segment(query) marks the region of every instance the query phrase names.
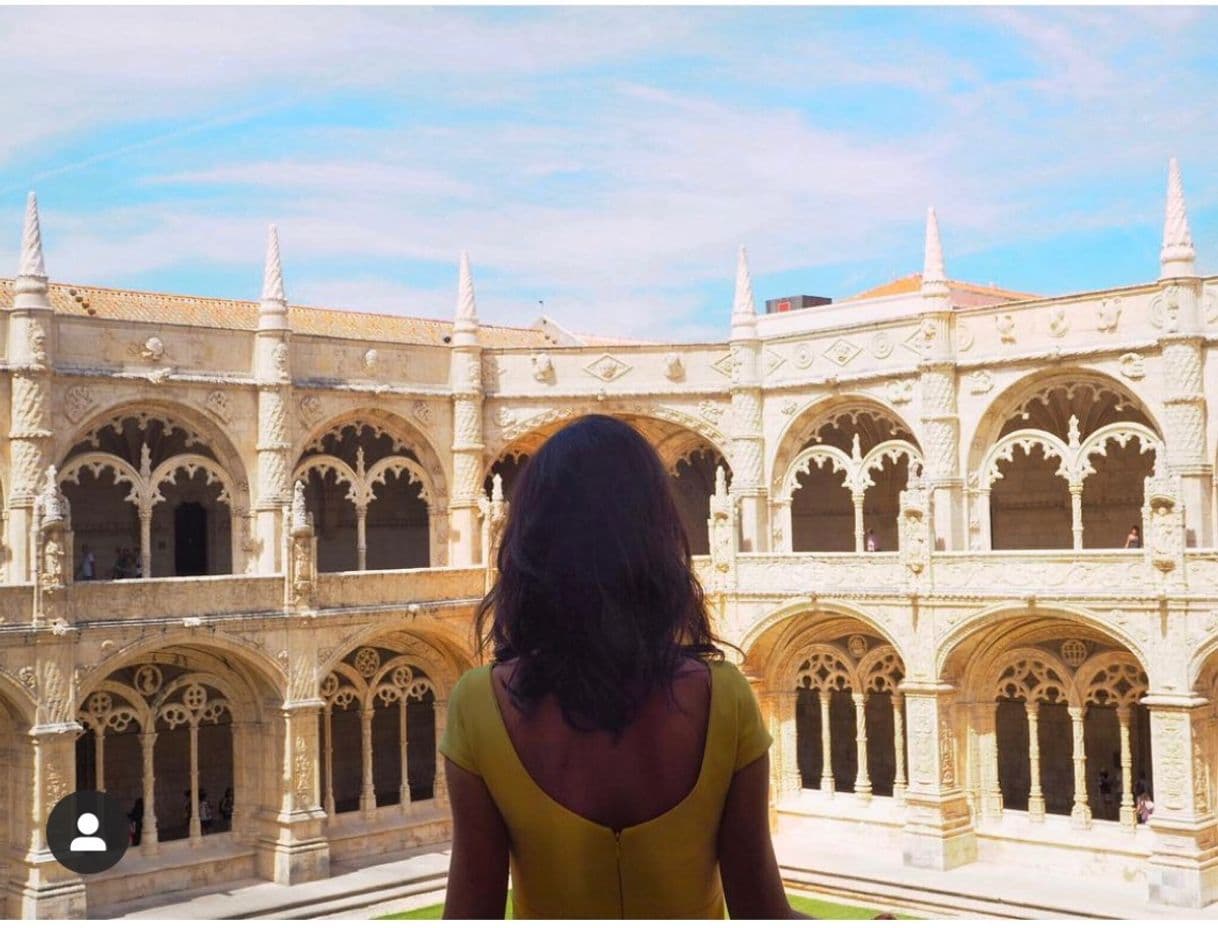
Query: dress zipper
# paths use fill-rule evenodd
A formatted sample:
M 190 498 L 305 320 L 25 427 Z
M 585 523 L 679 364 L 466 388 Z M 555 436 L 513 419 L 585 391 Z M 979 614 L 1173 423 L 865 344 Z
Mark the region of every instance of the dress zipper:
M 613 832 L 615 840 L 616 861 L 619 895 L 619 916 L 624 919 L 625 917 L 624 894 L 621 863 L 621 831 L 615 830 Z

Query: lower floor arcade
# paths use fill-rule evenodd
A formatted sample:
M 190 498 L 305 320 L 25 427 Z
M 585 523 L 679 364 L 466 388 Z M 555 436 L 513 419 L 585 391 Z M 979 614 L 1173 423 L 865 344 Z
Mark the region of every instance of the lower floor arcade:
M 864 849 L 898 865 L 950 870 L 981 862 L 1083 875 L 1142 887 L 1148 899 L 1195 907 L 1214 899 L 1211 857 L 1188 853 L 1186 835 L 1214 830 L 1212 784 L 1218 729 L 1213 700 L 1197 696 L 1185 707 L 1163 704 L 1141 657 L 1113 632 L 1071 616 L 1011 613 L 945 639 L 932 685 L 912 680 L 908 662 L 925 658 L 862 614 L 827 606 L 779 614 L 745 638 L 743 663 L 771 732 L 772 797 L 781 841 L 826 851 Z M 306 644 L 311 661 L 296 667 L 288 650 L 272 656 L 233 648 L 208 629 L 174 632 L 150 648 L 129 650 L 78 682 L 75 726 L 37 726 L 20 693 L 0 689 L 0 838 L 6 915 L 83 914 L 249 879 L 297 884 L 448 839 L 447 792 L 436 747 L 444 731 L 447 693 L 468 662 L 451 643 L 397 629 L 360 632 L 335 648 Z M 78 881 L 58 870 L 41 843 L 41 820 L 57 798 L 77 788 L 105 788 L 128 809 L 134 845 L 115 871 Z M 1196 693 L 1213 692 L 1218 659 L 1201 660 Z M 1195 874 L 1194 888 L 1171 897 L 1163 888 L 1180 873 Z M 77 902 L 59 910 L 56 892 Z M 1186 848 L 1172 858 L 1164 846 Z

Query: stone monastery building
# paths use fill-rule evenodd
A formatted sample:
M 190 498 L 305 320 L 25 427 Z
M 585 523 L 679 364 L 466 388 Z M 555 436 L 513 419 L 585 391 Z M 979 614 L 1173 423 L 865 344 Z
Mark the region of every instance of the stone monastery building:
M 852 300 L 759 316 L 742 250 L 729 326 L 719 344 L 652 344 L 575 336 L 550 323 L 521 329 L 480 325 L 469 264 L 463 256 L 452 323 L 288 305 L 272 228 L 260 303 L 47 283 L 35 200 L 30 196 L 18 276 L 0 282 L 0 480 L 4 501 L 0 621 L 0 901 L 7 916 L 73 917 L 179 890 L 253 879 L 295 884 L 448 837 L 446 787 L 435 749 L 453 683 L 473 663 L 471 612 L 492 578 L 486 566 L 522 463 L 565 421 L 595 411 L 635 424 L 668 464 L 719 634 L 735 644 L 774 734 L 772 792 L 778 835 L 807 833 L 809 847 L 862 847 L 900 867 L 947 870 L 991 863 L 1105 880 L 1157 902 L 1196 908 L 1218 899 L 1218 415 L 1218 278 L 1198 276 L 1178 170 L 1172 162 L 1158 278 L 1137 286 L 1046 299 L 948 281 L 934 212 L 929 213 L 923 273 Z M 93 787 L 145 808 L 139 842 L 113 871 L 81 878 L 57 865 L 44 843 L 44 819 L 59 797 Z M 204 828 L 200 800 L 219 811 L 230 788 L 233 812 Z M 1157 807 L 1147 824 L 1137 823 L 1135 792 L 1147 791 Z M 1126 546 L 1135 525 L 1145 544 Z

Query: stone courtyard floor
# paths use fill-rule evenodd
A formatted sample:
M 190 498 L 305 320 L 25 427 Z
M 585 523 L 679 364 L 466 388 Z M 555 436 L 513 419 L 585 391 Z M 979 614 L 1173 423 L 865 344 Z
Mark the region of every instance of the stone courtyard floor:
M 1218 919 L 1218 903 L 1199 911 L 1153 905 L 1145 901 L 1142 887 L 982 862 L 945 872 L 906 868 L 897 859 L 888 861 L 835 845 L 831 853 L 796 834 L 779 832 L 774 839 L 782 874 L 791 889 L 833 902 L 926 917 L 1086 917 L 1152 919 Z M 144 908 L 142 900 L 90 910 L 89 916 L 152 919 L 279 918 L 372 918 L 416 909 L 442 901 L 449 856 L 447 845 L 436 845 L 404 859 L 373 862 L 354 870 L 335 867 L 331 878 L 289 887 L 251 880 L 215 889 L 169 895 Z

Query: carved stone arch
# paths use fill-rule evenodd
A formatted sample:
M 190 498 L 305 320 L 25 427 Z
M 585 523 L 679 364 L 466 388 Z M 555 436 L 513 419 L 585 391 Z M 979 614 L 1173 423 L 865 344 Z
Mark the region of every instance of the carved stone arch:
M 154 711 L 168 700 L 178 691 L 196 682 L 215 689 L 230 701 L 234 696 L 243 697 L 248 694 L 235 694 L 228 692 L 239 687 L 239 679 L 210 671 L 188 669 L 187 671 L 165 682 L 155 695 L 150 704 Z
M 1007 698 L 1029 702 L 1062 703 L 1077 707 L 1081 702 L 1071 671 L 1053 654 L 1043 648 L 1026 647 L 1016 649 L 996 660 L 986 673 L 987 684 L 978 695 L 987 699 Z
M 1200 641 L 1191 652 L 1188 664 L 1188 679 L 1195 692 L 1206 695 L 1213 691 L 1218 696 L 1218 631 L 1215 631 Z M 1215 709 L 1218 713 L 1218 700 L 1215 700 Z
M 1157 435 L 1163 435 L 1161 424 L 1164 419 L 1163 410 L 1146 397 L 1102 371 L 1082 366 L 1047 374 L 1042 370 L 1037 370 L 1017 380 L 999 393 L 984 410 L 972 428 L 967 440 L 967 473 L 980 473 L 983 460 L 998 441 L 1006 425 L 1016 417 L 1025 415 L 1027 405 L 1038 397 L 1056 390 L 1102 390 L 1118 398 L 1120 404 L 1132 406 L 1148 420 L 1150 430 Z
M 117 680 L 105 679 L 97 686 L 87 691 L 78 691 L 78 699 L 77 718 L 80 720 L 94 694 L 101 693 L 106 693 L 119 696 L 137 711 L 141 730 L 150 730 L 143 727 L 151 720 L 153 712 L 152 708 L 145 697 L 135 689 Z
M 30 691 L 6 671 L 0 669 L 0 712 L 7 711 L 17 726 L 31 726 L 35 724 L 38 708 L 37 700 Z
M 378 460 L 366 473 L 365 484 L 371 494 L 375 493 L 375 483 L 384 483 L 387 475 L 399 476 L 405 474 L 409 484 L 419 484 L 420 499 L 429 504 L 435 499 L 434 480 L 418 462 L 406 457 L 396 455 Z
M 779 437 L 769 461 L 769 479 L 775 492 L 781 489 L 783 479 L 789 471 L 794 460 L 809 443 L 811 434 L 826 423 L 844 415 L 868 413 L 888 421 L 896 428 L 912 437 L 915 448 L 921 444 L 921 437 L 893 407 L 873 396 L 861 393 L 852 393 L 827 398 L 821 397 L 808 402 L 797 411 Z
M 862 692 L 854 665 L 847 654 L 834 646 L 826 643 L 815 643 L 800 651 L 787 661 L 787 666 L 793 669 L 785 675 L 791 678 L 794 688 L 806 688 L 825 692 L 834 690 L 841 691 L 849 690 L 855 693 Z
M 855 463 L 847 453 L 833 446 L 817 445 L 803 450 L 793 459 L 779 486 L 775 502 L 788 502 L 799 487 L 799 477 L 810 473 L 813 467 L 829 466 L 830 473 L 843 473 L 843 486 L 850 488 L 856 469 Z
M 1150 690 L 1149 678 L 1145 670 L 1132 653 L 1105 649 L 1093 655 L 1074 673 L 1078 691 L 1082 705 L 1133 707 Z
M 357 404 L 332 415 L 312 428 L 298 440 L 292 450 L 292 460 L 297 466 L 311 453 L 310 449 L 329 433 L 350 426 L 367 426 L 389 436 L 399 445 L 411 451 L 418 459 L 424 471 L 429 474 L 435 505 L 447 505 L 449 475 L 445 465 L 449 454 L 441 455 L 432 439 L 403 415 L 380 408 Z
M 237 506 L 248 509 L 249 479 L 250 467 L 239 451 L 240 443 L 212 416 L 185 397 L 176 397 L 172 400 L 137 397 L 115 404 L 91 416 L 74 429 L 55 437 L 52 457 L 62 468 L 71 450 L 107 425 L 131 418 L 147 421 L 157 420 L 170 427 L 180 429 L 198 439 L 197 443 L 207 447 L 238 489 Z
M 345 498 L 349 501 L 355 502 L 358 494 L 361 481 L 352 468 L 340 458 L 326 454 L 308 455 L 298 463 L 292 474 L 292 482 L 306 479 L 311 473 L 315 472 L 322 476 L 333 473 L 338 484 L 347 484 L 348 490 Z
M 963 646 L 975 637 L 990 632 L 992 639 L 987 646 L 991 651 L 1002 652 L 1004 639 L 1026 627 L 1029 619 L 1055 620 L 1078 626 L 1117 643 L 1120 647 L 1132 654 L 1142 667 L 1148 667 L 1145 653 L 1125 629 L 1076 604 L 1063 605 L 1037 602 L 1033 608 L 1024 603 L 1008 603 L 984 608 L 956 622 L 947 634 L 936 643 L 935 659 L 935 674 L 938 679 L 951 681 L 959 678 L 966 690 L 984 686 L 983 681 L 977 680 L 977 669 L 966 667 L 962 673 L 949 673 L 948 666 L 957 656 Z
M 435 682 L 442 693 L 449 693 L 460 675 L 470 665 L 458 655 L 456 647 L 445 639 L 440 626 L 430 627 L 406 615 L 399 623 L 388 624 L 384 622 L 364 626 L 349 634 L 335 648 L 319 672 L 319 680 L 337 668 L 346 657 L 362 647 L 381 647 L 395 652 L 394 661 L 399 657 L 409 658 L 413 666 Z
M 113 470 L 115 484 L 127 483 L 131 488 L 124 501 L 138 504 L 140 491 L 143 485 L 143 479 L 138 471 L 128 462 L 116 455 L 106 452 L 93 452 L 72 456 L 58 471 L 59 484 L 61 488 L 69 482 L 79 485 L 80 475 L 85 470 L 91 471 L 94 477 L 98 478 L 107 470 Z
M 629 401 L 590 401 L 547 410 L 518 421 L 513 420 L 495 432 L 490 430 L 484 453 L 483 479 L 488 476 L 495 463 L 518 448 L 529 447 L 531 437 L 547 436 L 551 426 L 559 426 L 586 415 L 600 414 L 625 419 L 651 419 L 677 426 L 695 434 L 712 450 L 731 465 L 730 444 L 725 433 L 708 419 L 663 405 Z
M 1106 456 L 1108 443 L 1114 443 L 1123 448 L 1131 442 L 1136 442 L 1140 447 L 1142 453 L 1150 452 L 1153 458 L 1152 463 L 1157 462 L 1159 456 L 1165 453 L 1162 439 L 1146 426 L 1132 422 L 1126 423 L 1122 422 L 1104 426 L 1094 432 L 1084 440 L 1076 453 L 1074 467 L 1080 481 L 1096 472 L 1090 461 L 1093 456 Z
M 911 468 L 915 465 L 923 466 L 923 457 L 921 451 L 914 445 L 907 441 L 898 439 L 886 441 L 871 449 L 863 458 L 860 472 L 867 477 L 870 486 L 870 472 L 884 469 L 887 462 L 896 463 L 903 457 Z
M 204 656 L 232 660 L 227 665 L 230 673 L 246 687 L 254 707 L 260 707 L 268 700 L 281 703 L 287 699 L 288 684 L 287 673 L 264 649 L 228 635 L 213 626 L 204 639 L 193 629 L 169 630 L 133 640 L 84 673 L 77 692 L 90 692 L 121 668 L 156 662 L 156 655 L 163 653 L 188 659 Z
M 231 475 L 216 462 L 200 455 L 186 454 L 172 457 L 162 463 L 153 471 L 150 483 L 155 495 L 156 501 L 163 501 L 159 487 L 165 483 L 174 483 L 178 472 L 184 470 L 189 480 L 197 473 L 204 473 L 208 485 L 216 482 L 220 483 L 221 490 L 218 502 L 228 504 L 231 510 L 235 508 L 239 495 L 239 491 Z
M 865 611 L 856 602 L 800 596 L 787 600 L 761 615 L 745 630 L 740 642 L 740 648 L 744 653 L 746 662 L 751 663 L 764 643 L 769 642 L 768 652 L 778 654 L 787 653 L 796 639 L 807 633 L 810 624 L 816 625 L 833 618 L 852 620 L 863 626 L 872 634 L 894 648 L 907 667 L 908 659 L 900 644 L 880 620 Z
M 896 693 L 898 684 L 905 678 L 905 666 L 895 648 L 887 643 L 870 650 L 859 660 L 856 672 L 862 693 Z
M 1050 433 L 1034 429 L 1026 429 L 1010 433 L 998 441 L 985 456 L 977 472 L 977 489 L 990 490 L 995 482 L 1003 477 L 1001 462 L 1013 462 L 1015 449 L 1019 448 L 1029 455 L 1032 448 L 1040 448 L 1046 461 L 1056 458 L 1060 465 L 1056 475 L 1068 480 L 1073 453 L 1060 439 Z

